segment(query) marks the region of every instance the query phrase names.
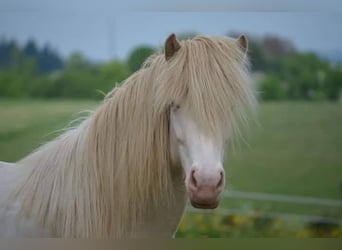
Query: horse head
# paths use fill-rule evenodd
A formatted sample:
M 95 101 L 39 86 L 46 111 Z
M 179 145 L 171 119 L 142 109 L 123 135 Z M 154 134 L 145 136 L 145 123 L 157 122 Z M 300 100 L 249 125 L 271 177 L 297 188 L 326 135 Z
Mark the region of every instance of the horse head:
M 221 45 L 206 43 L 209 41 L 202 40 L 203 48 L 193 46 L 186 51 L 180 52 L 186 55 L 187 59 L 183 64 L 182 74 L 188 76 L 184 79 L 180 80 L 175 76 L 176 81 L 186 81 L 182 83 L 187 85 L 186 94 L 171 101 L 170 108 L 170 128 L 172 160 L 182 166 L 185 174 L 185 184 L 189 198 L 193 207 L 205 209 L 213 209 L 217 207 L 220 200 L 220 196 L 224 189 L 225 185 L 225 171 L 223 165 L 227 145 L 232 133 L 229 129 L 234 121 L 235 117 L 228 113 L 232 112 L 230 103 L 234 102 L 233 94 L 242 95 L 228 83 L 235 80 L 233 75 L 229 80 L 226 72 L 222 67 L 235 67 L 227 62 L 223 66 L 217 57 L 223 58 L 226 56 L 217 54 L 212 48 Z M 167 38 L 165 45 L 165 57 L 166 61 L 177 60 L 178 51 L 182 49 L 182 45 L 176 38 L 174 33 Z M 240 36 L 235 42 L 240 51 L 239 57 L 242 62 L 247 49 L 247 40 L 245 36 Z M 230 53 L 222 48 L 222 53 Z M 213 61 L 219 62 L 213 66 Z M 240 74 L 237 70 L 234 74 Z M 199 50 L 192 53 L 195 49 Z M 231 102 L 227 99 L 231 98 Z

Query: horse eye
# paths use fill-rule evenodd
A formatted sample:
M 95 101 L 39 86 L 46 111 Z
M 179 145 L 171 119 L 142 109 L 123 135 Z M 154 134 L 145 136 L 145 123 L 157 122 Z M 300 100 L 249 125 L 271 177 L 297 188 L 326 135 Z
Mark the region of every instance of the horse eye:
M 174 112 L 180 109 L 180 105 L 178 104 L 173 104 L 172 107 L 172 109 Z
M 173 101 L 172 101 L 170 105 L 170 106 L 172 110 L 172 111 L 176 111 L 180 109 L 180 105 L 176 103 Z
M 182 145 L 186 144 L 183 142 L 185 141 L 179 138 L 177 138 L 177 142 L 181 145 Z

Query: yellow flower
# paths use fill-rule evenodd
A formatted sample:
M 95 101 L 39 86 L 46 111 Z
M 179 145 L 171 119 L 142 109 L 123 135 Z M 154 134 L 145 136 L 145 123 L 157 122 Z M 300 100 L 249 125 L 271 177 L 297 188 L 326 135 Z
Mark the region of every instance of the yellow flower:
M 179 226 L 179 230 L 183 232 L 188 230 L 188 227 L 186 223 L 184 223 L 184 220 Z
M 214 214 L 211 219 L 211 224 L 212 228 L 217 230 L 221 227 L 223 223 L 222 222 L 222 217 L 220 215 L 216 214 Z
M 296 237 L 301 238 L 309 238 L 311 235 L 310 231 L 306 230 L 301 230 L 296 233 Z
M 195 214 L 193 217 L 195 223 L 199 225 L 200 224 L 203 222 L 203 214 L 197 213 L 199 214 Z
M 244 217 L 239 215 L 235 215 L 234 217 L 233 215 L 233 224 L 235 225 L 239 225 L 237 226 L 244 224 L 245 220 L 245 219 Z
M 198 227 L 199 232 L 202 233 L 207 233 L 208 231 L 208 229 L 205 224 L 200 224 Z

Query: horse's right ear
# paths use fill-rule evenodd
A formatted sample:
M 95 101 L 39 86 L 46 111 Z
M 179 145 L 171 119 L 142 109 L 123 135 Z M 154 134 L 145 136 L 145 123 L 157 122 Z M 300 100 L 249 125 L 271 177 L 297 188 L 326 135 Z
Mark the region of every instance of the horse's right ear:
M 246 53 L 248 49 L 248 40 L 246 36 L 244 35 L 240 35 L 238 39 L 237 40 L 238 43 L 243 52 Z
M 166 40 L 165 45 L 165 56 L 166 60 L 169 60 L 180 48 L 181 47 L 177 39 L 176 38 L 175 34 L 171 34 Z

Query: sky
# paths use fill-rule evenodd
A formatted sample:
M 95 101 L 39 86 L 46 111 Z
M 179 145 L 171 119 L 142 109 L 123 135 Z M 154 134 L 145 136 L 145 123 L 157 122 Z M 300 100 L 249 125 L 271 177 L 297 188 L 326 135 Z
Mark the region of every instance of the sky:
M 143 44 L 155 46 L 161 46 L 170 33 L 194 32 L 206 35 L 225 35 L 232 31 L 259 36 L 267 34 L 273 34 L 290 39 L 298 49 L 306 51 L 311 50 L 319 52 L 342 50 L 342 16 L 340 10 L 342 10 L 342 1 L 326 1 L 317 5 L 308 0 L 298 1 L 289 0 L 276 6 L 273 1 L 260 1 L 258 6 L 255 1 L 240 0 L 226 1 L 221 0 L 201 1 L 186 0 L 181 7 L 180 0 L 168 1 L 163 5 L 157 5 L 158 0 L 143 1 L 133 0 L 119 1 L 99 0 L 95 1 L 79 0 L 61 0 L 57 1 L 41 0 L 0 0 L 0 37 L 13 38 L 23 44 L 29 39 L 33 39 L 41 46 L 47 43 L 65 57 L 74 51 L 80 51 L 92 60 L 98 61 L 107 60 L 114 58 L 125 59 L 130 51 L 136 46 Z M 220 4 L 230 2 L 229 8 Z

